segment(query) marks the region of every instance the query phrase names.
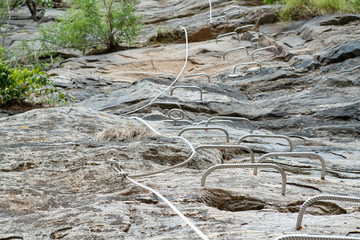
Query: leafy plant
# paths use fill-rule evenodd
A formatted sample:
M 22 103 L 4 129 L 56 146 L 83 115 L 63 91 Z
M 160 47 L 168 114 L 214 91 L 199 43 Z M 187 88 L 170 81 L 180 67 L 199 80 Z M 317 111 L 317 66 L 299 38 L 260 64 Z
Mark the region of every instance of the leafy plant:
M 279 0 L 264 0 L 264 4 L 273 4 L 277 2 L 279 2 Z
M 277 3 L 281 4 L 285 4 L 285 7 L 279 10 L 278 14 L 282 20 L 293 20 L 310 18 L 317 15 L 331 13 L 353 13 L 360 12 L 360 0 L 264 0 L 264 3 L 270 4 Z
M 177 28 L 173 29 L 168 26 L 164 27 L 162 25 L 158 25 L 156 28 L 156 35 L 150 37 L 148 40 L 149 43 L 155 43 L 153 44 L 160 43 L 175 43 L 179 41 L 179 40 L 183 38 L 183 32 L 179 29 Z
M 50 81 L 47 74 L 45 72 L 41 72 L 39 68 L 30 70 L 26 69 L 10 69 L 3 59 L 0 59 L 0 105 L 5 105 L 15 100 L 18 100 L 34 102 L 44 102 L 50 99 L 54 99 L 59 100 L 65 99 L 65 94 L 61 93 L 53 86 L 53 82 Z
M 42 41 L 45 48 L 68 48 L 79 49 L 84 52 L 89 49 L 95 46 L 105 46 L 110 51 L 115 51 L 120 49 L 121 44 L 131 45 L 141 29 L 142 28 L 141 17 L 137 12 L 133 0 L 124 0 L 120 1 L 110 0 L 74 0 L 70 2 L 71 7 L 62 18 L 58 19 L 53 25 L 43 27 L 41 30 Z

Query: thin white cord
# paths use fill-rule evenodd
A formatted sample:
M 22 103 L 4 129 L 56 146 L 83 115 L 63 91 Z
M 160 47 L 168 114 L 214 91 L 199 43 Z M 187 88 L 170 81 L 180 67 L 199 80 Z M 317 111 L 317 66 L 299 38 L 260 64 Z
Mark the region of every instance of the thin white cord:
M 159 197 L 162 200 L 177 214 L 200 236 L 203 240 L 209 240 L 208 237 L 203 234 L 195 225 L 178 210 L 173 204 L 157 191 L 130 178 L 126 176 L 125 178 L 134 184 L 135 184 L 153 193 Z
M 212 20 L 212 7 L 211 0 L 208 0 L 210 9 L 210 20 L 209 18 L 211 24 Z
M 182 31 L 183 29 L 185 33 L 186 45 L 186 54 L 185 63 L 182 69 L 175 80 L 164 90 L 161 92 L 155 97 L 147 104 L 142 107 L 139 108 L 129 112 L 125 113 L 125 115 L 131 114 L 143 109 L 149 106 L 158 99 L 161 95 L 167 91 L 178 81 L 184 70 L 187 64 L 188 60 L 188 40 L 187 31 L 185 27 L 182 27 Z

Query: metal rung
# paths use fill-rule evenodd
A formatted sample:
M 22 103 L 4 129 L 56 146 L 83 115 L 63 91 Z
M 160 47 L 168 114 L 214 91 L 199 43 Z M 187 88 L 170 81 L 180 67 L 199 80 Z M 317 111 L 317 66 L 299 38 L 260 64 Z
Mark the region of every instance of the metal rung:
M 250 154 L 251 158 L 251 163 L 254 163 L 255 161 L 255 157 L 253 151 L 249 148 L 244 146 L 236 145 L 200 145 L 196 147 L 195 146 L 195 150 L 202 149 L 239 149 L 247 151 Z
M 360 240 L 360 238 L 352 237 L 334 236 L 316 235 L 286 235 L 277 238 L 274 240 Z
M 226 136 L 226 141 L 228 144 L 229 140 L 229 134 L 226 130 L 226 129 L 218 127 L 190 127 L 188 128 L 182 129 L 178 134 L 178 136 L 181 136 L 182 133 L 186 131 L 201 130 L 206 130 L 204 131 L 213 130 L 219 130 L 224 132 Z
M 220 15 L 226 14 L 227 12 L 233 9 L 237 9 L 242 11 L 244 11 L 240 9 L 242 8 L 239 6 L 232 6 L 230 7 L 225 9 L 220 12 Z
M 235 65 L 233 72 L 235 74 L 237 66 L 238 67 L 244 65 L 258 65 L 260 69 L 260 71 L 262 71 L 262 67 L 260 63 L 256 62 L 244 62 L 246 63 L 242 63 Z
M 207 26 L 209 22 L 212 23 L 215 19 L 215 21 L 223 19 L 226 20 L 227 24 L 228 22 L 228 18 L 227 20 L 226 16 L 219 16 L 217 17 L 212 18 L 208 20 L 207 20 L 206 24 Z
M 249 50 L 248 52 L 247 48 L 243 47 L 239 47 L 237 48 L 231 49 L 224 52 L 223 56 L 223 60 L 225 60 L 225 57 L 227 53 L 240 50 L 245 50 L 248 56 L 249 54 Z
M 315 159 L 313 158 L 320 160 L 322 167 L 321 179 L 324 180 L 325 178 L 326 167 L 325 160 L 319 155 L 315 153 L 311 152 L 279 152 L 275 153 L 269 153 L 262 156 L 257 160 L 257 164 L 258 163 L 264 162 L 268 157 L 306 157 L 310 159 Z M 254 175 L 258 174 L 257 173 L 257 169 L 255 167 L 254 171 Z
M 179 86 L 175 86 L 171 89 L 170 94 L 171 97 L 173 95 L 173 91 L 177 88 L 194 89 L 199 90 L 200 94 L 200 101 L 204 100 L 202 99 L 203 93 L 201 89 L 202 88 L 200 88 L 196 86 L 187 86 L 177 85 Z
M 231 125 L 232 125 L 233 128 L 237 128 L 237 127 L 233 121 L 229 120 L 216 120 L 211 122 L 212 123 L 227 123 Z M 207 125 L 208 126 L 210 123 Z
M 249 119 L 240 117 L 236 117 L 220 116 L 214 116 L 216 117 L 212 117 L 207 121 L 205 126 L 207 127 L 211 121 L 212 122 L 214 120 L 228 120 L 243 121 L 247 122 L 250 127 L 250 131 L 252 134 L 253 130 L 253 125 L 251 121 Z
M 254 27 L 256 26 L 251 24 L 249 25 L 242 26 L 235 28 L 234 32 L 236 32 L 241 29 L 252 28 L 250 27 Z
M 198 76 L 206 76 L 208 79 L 209 84 L 210 82 L 210 76 L 208 74 L 204 73 L 199 73 L 195 74 L 188 74 L 183 77 L 186 78 Z
M 271 49 L 277 50 L 277 47 L 273 46 L 269 46 L 269 47 L 260 48 L 253 51 L 252 56 L 252 61 L 254 61 L 254 55 L 256 52 L 263 51 Z
M 227 18 L 228 18 L 232 15 L 235 15 L 237 13 L 244 13 L 244 11 L 240 9 L 239 10 L 233 11 L 227 13 L 226 12 L 224 16 Z
M 208 175 L 215 170 L 220 169 L 239 168 L 272 168 L 278 170 L 282 177 L 282 189 L 281 194 L 284 195 L 285 195 L 286 187 L 286 175 L 283 169 L 280 167 L 274 164 L 218 164 L 220 165 L 215 165 L 206 170 L 201 179 L 201 186 L 203 187 L 205 186 L 205 182 Z
M 360 203 L 360 198 L 358 197 L 339 196 L 337 195 L 317 195 L 319 196 L 315 196 L 305 201 L 300 208 L 298 214 L 296 225 L 296 229 L 299 230 L 301 229 L 301 224 L 303 216 L 304 213 L 307 207 L 311 205 L 317 201 L 323 200 L 327 200 L 342 201 L 347 202 Z
M 191 121 L 187 120 L 175 120 L 177 121 L 171 120 L 162 120 L 162 122 L 166 122 L 173 123 L 175 127 L 178 123 L 186 123 L 190 125 L 194 125 L 193 124 Z
M 224 37 L 234 35 L 236 35 L 239 42 L 240 42 L 240 38 L 238 33 L 236 32 L 228 32 L 230 33 L 221 34 L 216 37 L 216 45 L 218 43 L 218 39 Z
M 158 104 L 159 105 L 163 104 L 166 105 L 175 105 L 181 110 L 182 109 L 180 104 L 175 102 L 153 102 L 150 106 Z
M 292 140 L 288 137 L 283 135 L 267 135 L 253 134 L 249 134 L 247 135 L 246 135 L 242 137 L 238 140 L 238 144 L 240 144 L 244 139 L 252 137 L 265 138 L 279 138 L 287 140 L 289 144 L 289 152 L 292 152 L 293 150 L 293 144 Z

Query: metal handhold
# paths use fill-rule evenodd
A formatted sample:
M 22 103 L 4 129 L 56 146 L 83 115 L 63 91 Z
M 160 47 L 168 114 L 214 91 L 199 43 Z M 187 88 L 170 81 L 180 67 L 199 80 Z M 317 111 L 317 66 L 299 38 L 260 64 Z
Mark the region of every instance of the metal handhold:
M 234 32 L 236 32 L 241 29 L 252 28 L 250 27 L 254 27 L 256 26 L 251 24 L 249 25 L 242 26 L 235 28 Z
M 226 14 L 227 12 L 234 9 L 238 9 L 240 11 L 241 10 L 242 11 L 240 6 L 232 6 L 230 7 L 225 9 L 220 12 L 220 15 Z
M 360 238 L 352 237 L 335 236 L 317 235 L 286 235 L 277 238 L 274 240 L 360 240 Z
M 236 32 L 228 32 L 230 33 L 221 34 L 216 37 L 216 45 L 218 43 L 218 39 L 224 37 L 234 35 L 236 35 L 239 42 L 240 42 L 240 38 L 238 33 Z
M 215 121 L 211 121 L 211 123 L 227 123 L 231 125 L 232 125 L 233 128 L 237 128 L 237 127 L 233 121 L 229 120 L 213 120 Z M 208 126 L 210 123 L 207 125 Z
M 197 150 L 200 149 L 239 149 L 247 151 L 250 155 L 251 159 L 251 163 L 254 163 L 255 161 L 255 157 L 253 151 L 249 148 L 244 146 L 236 145 L 200 145 L 194 148 Z
M 360 198 L 358 197 L 339 196 L 337 195 L 317 195 L 319 196 L 315 196 L 305 201 L 300 208 L 298 214 L 296 225 L 295 229 L 300 230 L 301 228 L 301 224 L 303 216 L 304 213 L 307 207 L 311 205 L 317 201 L 324 200 L 329 200 L 340 201 L 349 202 L 360 203 Z
M 227 21 L 225 22 L 228 22 L 228 19 L 224 16 L 219 16 L 217 17 L 212 18 L 208 20 L 207 20 L 206 24 L 207 26 L 209 22 L 212 23 L 214 19 L 215 20 L 217 20 L 215 21 L 223 19 Z
M 210 76 L 208 74 L 204 73 L 199 73 L 195 74 L 188 74 L 183 77 L 186 78 L 198 76 L 206 76 L 208 79 L 209 84 L 210 82 Z
M 250 131 L 252 134 L 253 130 L 253 125 L 251 121 L 249 119 L 240 117 L 236 117 L 220 116 L 214 116 L 216 117 L 212 117 L 207 121 L 205 126 L 207 127 L 210 123 L 211 122 L 215 120 L 230 120 L 239 121 L 243 121 L 247 122 L 250 127 Z
M 226 130 L 226 129 L 218 127 L 188 127 L 190 128 L 185 128 L 181 130 L 178 134 L 178 136 L 182 136 L 180 135 L 186 131 L 201 130 L 209 131 L 207 130 L 219 130 L 224 132 L 226 136 L 226 141 L 228 144 L 229 140 L 229 134 Z
M 215 165 L 206 170 L 201 179 L 201 186 L 203 187 L 205 186 L 205 182 L 208 175 L 215 170 L 220 169 L 239 168 L 272 168 L 278 170 L 282 177 L 282 189 L 281 194 L 284 195 L 285 195 L 286 187 L 286 175 L 283 169 L 280 167 L 274 164 L 218 164 L 220 165 Z
M 249 50 L 248 52 L 247 48 L 243 47 L 237 47 L 239 48 L 235 48 L 225 51 L 223 55 L 223 60 L 225 60 L 225 57 L 227 53 L 240 50 L 245 50 L 248 56 L 249 54 Z
M 269 135 L 253 134 L 249 134 L 247 135 L 246 135 L 242 137 L 238 140 L 238 144 L 240 144 L 244 139 L 252 137 L 265 138 L 278 138 L 287 140 L 289 144 L 289 152 L 292 152 L 293 150 L 293 144 L 292 140 L 288 137 L 283 135 Z
M 235 66 L 233 70 L 234 75 L 236 71 L 236 68 L 243 65 L 258 65 L 260 69 L 261 72 L 262 70 L 262 68 L 260 63 L 256 62 L 244 62 L 246 63 L 242 63 L 235 65 Z
M 252 56 L 252 61 L 254 61 L 254 55 L 256 52 L 263 51 L 271 49 L 273 49 L 277 50 L 277 47 L 273 46 L 269 46 L 269 47 L 260 48 L 253 51 Z
M 198 90 L 200 93 L 200 101 L 204 100 L 202 98 L 203 94 L 202 89 L 196 86 L 192 86 L 178 85 L 179 86 L 175 86 L 171 89 L 170 94 L 171 97 L 173 93 L 173 91 L 177 88 L 181 88 L 194 89 Z
M 311 159 L 315 159 L 313 158 L 320 160 L 322 166 L 321 179 L 324 180 L 325 178 L 326 168 L 326 164 L 324 159 L 319 155 L 315 153 L 311 152 L 277 152 L 275 153 L 269 153 L 261 156 L 256 162 L 256 163 L 260 163 L 265 161 L 267 157 L 306 157 Z M 257 173 L 257 169 L 255 167 L 254 171 L 254 175 L 258 174 Z
M 225 15 L 224 15 L 227 19 L 232 15 L 239 14 L 240 13 L 244 13 L 244 11 L 240 9 L 238 10 L 225 13 Z

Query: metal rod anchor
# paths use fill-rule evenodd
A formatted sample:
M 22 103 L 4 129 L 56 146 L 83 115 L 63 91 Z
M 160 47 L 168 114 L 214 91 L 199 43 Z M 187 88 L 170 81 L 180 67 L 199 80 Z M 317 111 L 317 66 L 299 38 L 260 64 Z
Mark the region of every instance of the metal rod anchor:
M 296 225 L 295 229 L 300 230 L 301 228 L 301 224 L 303 216 L 304 213 L 307 207 L 311 205 L 317 201 L 324 200 L 330 200 L 347 202 L 360 203 L 360 198 L 358 197 L 339 196 L 337 195 L 317 195 L 319 196 L 315 196 L 305 201 L 300 208 L 298 214 Z
M 200 101 L 202 101 L 203 93 L 202 89 L 196 86 L 191 86 L 177 85 L 179 86 L 175 86 L 171 89 L 170 94 L 171 97 L 173 95 L 173 91 L 178 88 L 191 89 L 195 89 L 199 91 L 200 93 Z
M 188 74 L 183 77 L 184 78 L 188 78 L 198 76 L 203 76 L 207 77 L 209 84 L 210 82 L 210 76 L 208 74 L 204 73 L 198 73 L 196 74 Z
M 255 27 L 255 25 L 252 24 L 248 25 L 242 26 L 235 28 L 234 32 L 237 32 L 238 30 L 245 29 L 253 27 Z
M 274 240 L 360 240 L 360 238 L 352 237 L 335 236 L 317 235 L 286 235 L 277 238 Z
M 229 143 L 229 134 L 226 130 L 226 129 L 218 127 L 188 127 L 190 128 L 185 128 L 181 130 L 178 134 L 178 136 L 181 136 L 181 134 L 187 131 L 202 130 L 208 131 L 209 130 L 219 130 L 225 133 L 226 137 L 226 142 Z
M 235 48 L 225 51 L 223 55 L 223 60 L 225 60 L 226 53 L 227 54 L 231 52 L 241 50 L 245 50 L 248 56 L 249 54 L 249 50 L 248 52 L 247 48 L 243 47 L 237 47 L 239 48 Z
M 219 38 L 225 37 L 228 36 L 236 35 L 237 37 L 237 39 L 240 43 L 240 38 L 238 33 L 236 32 L 228 32 L 230 33 L 221 34 L 216 37 L 216 45 L 218 42 Z
M 256 52 L 263 51 L 271 49 L 277 50 L 277 47 L 273 46 L 267 46 L 269 47 L 260 48 L 253 51 L 252 56 L 252 61 L 254 61 L 254 55 Z
M 251 158 L 251 163 L 254 163 L 255 161 L 255 157 L 253 151 L 249 148 L 244 146 L 236 145 L 200 145 L 196 147 L 195 146 L 195 150 L 204 149 L 239 149 L 247 151 L 250 154 Z
M 287 140 L 289 144 L 289 152 L 292 152 L 293 150 L 293 144 L 292 140 L 288 137 L 283 135 L 267 135 L 253 134 L 249 134 L 247 135 L 246 135 L 242 137 L 238 140 L 238 144 L 240 144 L 244 139 L 252 137 L 265 138 L 278 138 Z
M 208 175 L 215 170 L 220 169 L 239 168 L 259 168 L 257 167 L 264 168 L 271 168 L 275 169 L 281 174 L 282 178 L 282 189 L 281 194 L 284 195 L 285 195 L 286 187 L 286 175 L 283 169 L 280 167 L 274 164 L 218 164 L 220 165 L 215 165 L 206 170 L 201 179 L 201 186 L 203 187 L 205 186 L 205 182 Z
M 233 73 L 235 74 L 237 66 L 238 67 L 244 65 L 258 65 L 260 69 L 260 73 L 262 71 L 262 67 L 260 63 L 256 62 L 244 62 L 246 63 L 241 63 L 234 66 Z
M 207 127 L 210 123 L 211 122 L 215 120 L 228 120 L 241 121 L 245 121 L 250 127 L 250 132 L 252 133 L 254 128 L 252 123 L 249 119 L 240 117 L 236 117 L 220 116 L 214 116 L 216 117 L 212 117 L 207 121 L 205 126 Z
M 311 152 L 279 152 L 275 153 L 269 153 L 261 156 L 256 162 L 256 163 L 260 163 L 265 161 L 267 157 L 306 157 L 311 159 L 315 159 L 313 158 L 320 160 L 322 166 L 321 179 L 323 180 L 325 179 L 326 167 L 325 160 L 319 155 L 315 153 Z M 255 167 L 254 171 L 254 175 L 258 174 L 257 173 L 257 169 Z

